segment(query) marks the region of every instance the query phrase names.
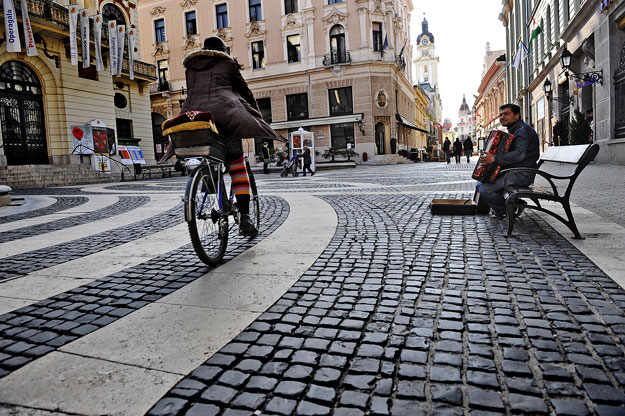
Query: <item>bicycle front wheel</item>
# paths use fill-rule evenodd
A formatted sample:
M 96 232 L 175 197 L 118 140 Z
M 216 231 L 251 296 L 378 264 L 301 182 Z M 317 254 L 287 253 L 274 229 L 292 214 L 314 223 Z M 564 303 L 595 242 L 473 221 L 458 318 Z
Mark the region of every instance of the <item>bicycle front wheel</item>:
M 223 258 L 226 250 L 228 237 L 228 220 L 222 208 L 226 201 L 223 197 L 224 192 L 222 174 L 220 170 L 214 166 L 204 166 L 197 169 L 188 185 L 186 202 L 188 211 L 188 226 L 192 244 L 200 260 L 209 265 L 213 266 L 219 264 Z M 222 195 L 221 202 L 219 195 Z

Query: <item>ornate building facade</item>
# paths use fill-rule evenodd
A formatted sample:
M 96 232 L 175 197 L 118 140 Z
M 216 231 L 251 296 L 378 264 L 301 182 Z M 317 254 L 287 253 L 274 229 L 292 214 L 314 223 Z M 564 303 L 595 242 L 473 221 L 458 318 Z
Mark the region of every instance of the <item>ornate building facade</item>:
M 474 143 L 477 143 L 481 149 L 483 142 L 489 131 L 501 127 L 499 120 L 499 107 L 506 102 L 505 97 L 506 86 L 505 77 L 505 68 L 506 58 L 504 50 L 491 51 L 488 42 L 487 44 L 481 81 L 478 91 L 478 95 L 475 101 L 474 107 L 476 108 L 475 132 Z
M 377 155 L 393 153 L 416 146 L 415 95 L 411 80 L 412 48 L 408 39 L 410 16 L 413 7 L 410 0 L 360 0 L 356 1 L 326 0 L 276 0 L 216 1 L 205 4 L 195 0 L 179 1 L 144 0 L 139 5 L 143 37 L 140 45 L 145 54 L 151 56 L 158 69 L 160 80 L 152 85 L 152 112 L 157 143 L 166 139 L 159 137 L 158 126 L 164 119 L 177 115 L 186 90 L 184 71 L 181 62 L 186 53 L 200 48 L 204 38 L 215 35 L 221 37 L 229 47 L 231 54 L 244 66 L 243 75 L 254 94 L 264 117 L 276 131 L 285 136 L 301 127 L 315 133 L 316 149 L 323 152 L 324 148 L 353 149 L 362 157 L 365 152 L 370 160 Z M 249 143 L 245 150 L 249 153 L 260 152 L 260 143 Z
M 459 109 L 458 115 L 457 128 L 457 136 L 462 143 L 469 136 L 471 136 L 473 140 L 474 138 L 473 112 L 466 102 L 466 98 L 463 94 L 463 101 Z
M 81 51 L 73 59 L 70 55 L 70 29 L 67 5 L 48 0 L 27 0 L 26 4 L 33 32 L 32 44 L 36 47 L 36 53 L 8 52 L 7 38 L 0 41 L 0 183 L 4 174 L 8 175 L 19 166 L 30 166 L 27 171 L 44 178 L 39 182 L 30 182 L 26 185 L 7 181 L 11 187 L 63 184 L 59 173 L 45 177 L 51 170 L 43 165 L 65 166 L 68 172 L 74 165 L 92 163 L 93 155 L 77 156 L 72 138 L 72 125 L 87 125 L 94 120 L 113 131 L 115 144 L 121 138 L 135 139 L 143 151 L 146 160 L 153 159 L 152 132 L 149 114 L 150 106 L 148 84 L 157 78 L 154 66 L 141 62 L 140 52 L 135 53 L 132 68 L 135 76 L 130 77 L 127 49 L 122 62 L 121 74 L 110 75 L 109 66 L 109 48 L 107 22 L 113 20 L 130 28 L 138 26 L 137 1 L 84 0 L 72 7 L 85 10 L 90 30 L 94 27 L 93 15 L 102 14 L 103 20 L 102 53 L 105 66 L 104 70 L 96 71 L 94 42 L 90 43 L 90 65 L 84 65 Z M 27 41 L 23 36 L 22 28 L 24 12 L 16 1 L 17 27 L 23 44 Z M 0 23 L 0 31 L 5 34 L 4 19 Z M 115 153 L 115 146 L 111 144 L 110 152 Z
M 509 99 L 523 107 L 523 117 L 535 127 L 542 141 L 543 149 L 554 141 L 553 126 L 558 120 L 566 127 L 577 111 L 588 121 L 593 131 L 591 140 L 601 145 L 596 160 L 600 162 L 625 164 L 625 1 L 575 0 L 568 1 L 548 0 L 535 0 L 531 1 L 505 0 L 500 18 L 506 29 L 507 47 L 506 78 Z M 520 66 L 513 66 L 521 41 L 530 50 L 526 59 L 519 59 Z M 560 59 L 564 51 L 571 57 L 569 68 L 563 67 Z M 546 91 L 545 85 L 548 80 L 550 92 Z

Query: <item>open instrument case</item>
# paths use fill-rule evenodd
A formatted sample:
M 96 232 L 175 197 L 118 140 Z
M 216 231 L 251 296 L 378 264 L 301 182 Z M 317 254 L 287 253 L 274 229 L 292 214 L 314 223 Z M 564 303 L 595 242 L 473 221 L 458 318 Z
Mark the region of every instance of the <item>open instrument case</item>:
M 430 206 L 432 214 L 445 215 L 464 215 L 489 214 L 489 208 L 487 204 L 479 199 L 479 192 L 476 191 L 474 195 L 473 199 L 433 199 Z

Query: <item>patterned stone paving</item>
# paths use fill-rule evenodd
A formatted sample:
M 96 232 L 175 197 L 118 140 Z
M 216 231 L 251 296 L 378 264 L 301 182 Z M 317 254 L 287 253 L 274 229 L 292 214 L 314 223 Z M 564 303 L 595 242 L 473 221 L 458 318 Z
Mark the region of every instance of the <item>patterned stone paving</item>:
M 79 206 L 84 204 L 88 201 L 88 197 L 55 197 L 56 202 L 46 207 L 45 207 L 16 214 L 0 216 L 0 224 L 3 224 L 20 220 L 34 218 L 40 216 L 47 215 Z

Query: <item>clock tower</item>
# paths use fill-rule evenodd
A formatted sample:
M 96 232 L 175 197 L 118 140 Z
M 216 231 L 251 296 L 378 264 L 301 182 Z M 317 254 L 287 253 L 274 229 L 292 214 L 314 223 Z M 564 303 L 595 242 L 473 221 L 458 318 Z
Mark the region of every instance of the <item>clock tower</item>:
M 436 89 L 438 82 L 438 65 L 439 59 L 436 55 L 435 49 L 434 38 L 433 34 L 428 31 L 428 22 L 424 16 L 422 24 L 422 32 L 417 38 L 417 52 L 414 61 L 416 68 L 416 75 L 418 84 L 428 84 L 434 89 Z

